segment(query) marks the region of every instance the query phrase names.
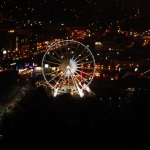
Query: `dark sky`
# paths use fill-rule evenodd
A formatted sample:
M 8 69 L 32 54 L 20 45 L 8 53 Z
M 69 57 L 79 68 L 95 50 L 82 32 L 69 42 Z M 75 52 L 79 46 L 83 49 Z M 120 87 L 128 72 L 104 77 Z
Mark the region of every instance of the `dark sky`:
M 0 7 L 1 7 L 0 11 L 4 16 L 19 20 L 29 20 L 27 19 L 36 20 L 42 20 L 67 23 L 69 25 L 89 25 L 93 24 L 96 26 L 101 26 L 108 25 L 112 22 L 123 20 L 130 22 L 139 20 L 139 21 L 144 23 L 145 24 L 149 22 L 150 20 L 149 9 L 150 11 L 150 0 L 78 0 L 80 1 L 74 0 L 1 0 L 0 3 Z

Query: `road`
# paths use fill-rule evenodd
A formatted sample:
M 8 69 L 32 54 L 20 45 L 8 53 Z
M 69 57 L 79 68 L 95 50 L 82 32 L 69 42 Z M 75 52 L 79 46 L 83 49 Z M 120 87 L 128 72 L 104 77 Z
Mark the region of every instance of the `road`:
M 0 104 L 0 135 L 1 137 L 2 126 L 3 118 L 7 113 L 11 113 L 13 110 L 13 108 L 17 106 L 19 102 L 27 93 L 30 89 L 30 84 L 29 82 L 27 83 L 22 86 L 18 85 L 20 84 L 14 86 L 12 91 L 7 93 L 7 95 L 3 96 L 3 99 L 1 99 Z

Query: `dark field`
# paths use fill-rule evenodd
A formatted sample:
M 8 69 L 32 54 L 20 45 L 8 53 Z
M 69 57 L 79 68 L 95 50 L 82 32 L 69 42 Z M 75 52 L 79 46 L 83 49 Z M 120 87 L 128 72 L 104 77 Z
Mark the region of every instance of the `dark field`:
M 140 148 L 144 149 L 147 147 L 149 126 L 149 120 L 150 112 L 149 107 L 150 103 L 149 101 L 149 97 L 140 97 L 136 102 L 128 103 L 108 103 L 102 102 L 95 97 L 83 98 L 79 98 L 73 99 L 69 94 L 65 94 L 56 98 L 51 97 L 47 97 L 46 93 L 44 89 L 40 87 L 36 91 L 32 90 L 25 96 L 13 113 L 8 115 L 4 118 L 3 129 L 3 133 L 4 137 L 1 141 L 1 145 L 5 147 L 5 149 L 9 148 L 14 149 L 26 149 L 30 148 L 32 149 L 36 148 L 43 149 L 49 148 L 54 149 L 88 149 L 99 149 L 97 148 L 106 149 L 112 149 L 116 148 L 123 149 L 133 149 Z

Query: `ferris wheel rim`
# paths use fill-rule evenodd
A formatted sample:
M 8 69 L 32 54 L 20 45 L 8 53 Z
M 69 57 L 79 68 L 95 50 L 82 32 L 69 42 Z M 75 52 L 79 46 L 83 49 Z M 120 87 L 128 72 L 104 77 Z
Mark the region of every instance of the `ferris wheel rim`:
M 44 60 L 48 52 L 51 51 L 50 49 L 56 46 L 57 48 L 57 45 L 65 42 L 71 42 L 76 43 L 81 45 L 87 50 L 89 50 L 87 51 L 91 54 L 89 55 L 92 56 L 92 61 L 94 65 L 92 72 L 92 75 L 91 75 L 93 79 L 95 72 L 95 60 L 93 55 L 89 48 L 80 42 L 79 41 L 69 40 L 63 40 L 56 42 L 51 45 L 46 51 L 42 59 L 42 73 L 44 78 L 46 82 L 52 89 L 57 89 L 51 85 L 48 81 L 45 75 L 44 68 Z M 89 86 L 90 82 L 91 84 L 92 78 L 91 81 L 90 79 L 86 85 Z M 58 91 L 63 93 L 64 91 L 59 89 L 60 90 Z M 83 90 L 85 88 L 82 87 L 81 89 Z

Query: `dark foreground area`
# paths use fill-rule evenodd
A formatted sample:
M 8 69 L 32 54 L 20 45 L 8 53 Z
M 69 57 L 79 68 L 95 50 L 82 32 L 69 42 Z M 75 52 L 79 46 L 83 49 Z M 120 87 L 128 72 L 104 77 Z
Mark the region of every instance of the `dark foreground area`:
M 5 149 L 64 149 L 146 149 L 148 145 L 149 141 L 149 126 L 150 110 L 149 108 L 150 104 L 148 95 L 138 97 L 137 101 L 133 103 L 125 103 L 121 104 L 115 103 L 103 103 L 96 99 L 91 97 L 88 98 L 74 99 L 68 94 L 63 95 L 56 98 L 48 97 L 47 98 L 46 93 L 43 88 L 39 88 L 35 91 L 30 91 L 23 99 L 15 110 L 13 110 L 13 113 L 6 115 L 3 122 L 3 138 L 0 142 L 1 146 Z

